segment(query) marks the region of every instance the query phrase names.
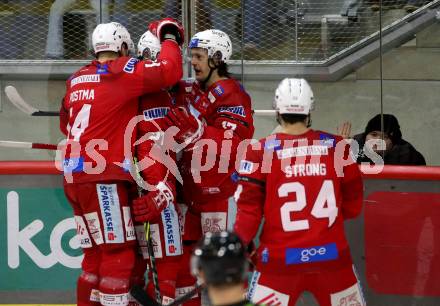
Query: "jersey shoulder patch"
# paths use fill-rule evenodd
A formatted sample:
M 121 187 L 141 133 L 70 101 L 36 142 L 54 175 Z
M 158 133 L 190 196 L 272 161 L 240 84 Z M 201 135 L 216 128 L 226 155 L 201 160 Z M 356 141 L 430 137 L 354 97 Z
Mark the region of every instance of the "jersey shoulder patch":
M 208 88 L 208 98 L 210 94 L 211 95 L 217 99 L 222 99 L 231 94 L 237 91 L 236 81 L 232 79 L 228 79 L 226 80 L 222 80 L 215 83 Z
M 264 139 L 263 144 L 264 149 L 267 150 L 271 150 L 276 151 L 281 149 L 282 148 L 282 144 L 281 140 L 273 137 L 268 138 Z
M 135 58 L 130 58 L 126 63 L 123 68 L 123 70 L 124 72 L 132 74 L 134 72 L 136 64 L 139 62 L 139 59 Z
M 315 131 L 321 145 L 329 147 L 329 148 L 336 147 L 336 145 L 339 141 L 343 139 L 341 136 L 335 135 L 324 131 L 318 130 Z
M 130 57 L 120 57 L 116 59 L 102 64 L 98 64 L 101 71 L 101 74 L 112 74 L 127 73 L 131 74 L 134 73 L 136 65 L 140 60 L 136 58 Z

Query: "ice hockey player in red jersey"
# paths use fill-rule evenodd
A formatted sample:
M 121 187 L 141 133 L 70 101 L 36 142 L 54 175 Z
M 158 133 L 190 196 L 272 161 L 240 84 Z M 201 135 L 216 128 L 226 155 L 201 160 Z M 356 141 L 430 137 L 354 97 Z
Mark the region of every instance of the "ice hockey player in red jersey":
M 341 137 L 310 128 L 311 119 L 310 112 L 313 108 L 314 100 L 312 91 L 308 83 L 303 79 L 293 79 L 285 78 L 276 89 L 274 105 L 277 115 L 277 120 L 282 128 L 280 132 L 269 136 L 249 146 L 240 164 L 239 173 L 239 185 L 236 192 L 238 211 L 234 229 L 248 245 L 256 235 L 263 217 L 264 222 L 257 252 L 256 267 L 248 293 L 249 297 L 253 302 L 269 305 L 294 306 L 300 294 L 305 290 L 313 294 L 321 306 L 358 305 L 365 305 L 352 262 L 349 247 L 344 234 L 344 220 L 360 215 L 363 199 L 363 185 L 359 170 L 349 153 L 349 145 Z
M 195 82 L 181 85 L 189 108 L 180 107 L 171 109 L 168 113 L 169 125 L 179 127 L 179 132 L 175 137 L 177 142 L 187 144 L 182 153 L 179 166 L 183 181 L 182 195 L 186 212 L 184 220 L 184 259 L 178 285 L 178 293 L 184 293 L 194 284 L 195 280 L 191 275 L 189 267 L 189 257 L 194 244 L 205 232 L 217 232 L 232 228 L 235 217 L 235 204 L 231 199 L 236 188 L 235 171 L 235 163 L 238 144 L 243 140 L 252 137 L 254 130 L 250 98 L 238 81 L 230 77 L 226 64 L 232 53 L 232 44 L 227 34 L 218 30 L 208 30 L 194 34 L 189 44 L 191 55 L 191 63 L 195 73 Z M 200 300 L 194 299 L 187 304 L 199 304 Z
M 166 126 L 164 118 L 171 107 L 175 105 L 175 99 L 166 87 L 159 91 L 142 96 L 140 100 L 140 113 L 142 120 L 138 126 L 138 138 L 140 142 L 136 147 L 136 154 L 142 169 L 142 176 L 150 190 L 145 190 L 146 195 L 133 201 L 133 211 L 135 218 L 139 225 L 135 225 L 142 256 L 136 270 L 137 279 L 141 280 L 147 267 L 149 257 L 148 250 L 145 240 L 145 234 L 143 222 L 150 222 L 150 230 L 152 234 L 159 289 L 162 299 L 162 304 L 167 304 L 175 298 L 177 274 L 183 252 L 181 238 L 179 219 L 175 202 L 176 197 L 175 188 L 175 172 L 171 171 L 174 164 L 177 171 L 175 152 L 164 147 Z M 137 53 L 140 59 L 153 63 L 157 58 L 161 48 L 159 39 L 148 30 L 141 37 L 138 44 Z M 155 294 L 154 283 L 150 275 L 147 287 L 147 292 L 152 298 L 156 298 Z M 142 166 L 145 162 L 147 166 Z
M 129 191 L 135 182 L 130 173 L 131 157 L 124 154 L 124 139 L 127 145 L 129 153 L 135 137 L 131 132 L 126 133 L 127 123 L 138 114 L 139 97 L 145 94 L 159 91 L 163 88 L 176 83 L 182 76 L 182 65 L 179 45 L 183 44 L 183 29 L 179 23 L 171 19 L 164 19 L 155 23 L 157 35 L 162 42 L 161 55 L 156 63 L 145 63 L 127 56 L 134 47 L 128 32 L 120 23 L 99 24 L 93 32 L 92 39 L 96 59 L 73 74 L 66 82 L 67 89 L 60 112 L 60 128 L 67 136 L 67 145 L 64 154 L 64 188 L 66 196 L 73 208 L 79 236 L 84 253 L 82 272 L 77 283 L 77 305 L 127 305 L 131 274 L 135 263 L 136 241 L 131 214 L 131 204 L 129 200 Z

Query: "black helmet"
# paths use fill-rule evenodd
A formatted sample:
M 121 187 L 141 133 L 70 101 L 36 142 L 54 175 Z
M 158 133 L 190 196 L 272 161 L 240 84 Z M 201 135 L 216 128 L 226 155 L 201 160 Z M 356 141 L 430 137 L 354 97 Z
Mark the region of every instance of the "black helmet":
M 193 252 L 191 260 L 192 274 L 197 275 L 199 271 L 203 271 L 206 284 L 213 286 L 234 283 L 240 283 L 245 279 L 248 268 L 248 264 L 246 258 L 246 250 L 241 240 L 235 233 L 223 231 L 224 232 L 207 233 L 199 242 Z

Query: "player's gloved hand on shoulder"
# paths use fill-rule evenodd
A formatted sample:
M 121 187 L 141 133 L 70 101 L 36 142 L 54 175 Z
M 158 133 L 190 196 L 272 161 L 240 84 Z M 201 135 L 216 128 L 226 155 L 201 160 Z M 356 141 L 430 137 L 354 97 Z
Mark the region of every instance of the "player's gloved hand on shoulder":
M 134 218 L 137 222 L 146 222 L 156 220 L 160 215 L 163 209 L 164 209 L 170 204 L 174 201 L 174 196 L 171 190 L 166 183 L 161 182 L 156 186 L 156 190 L 148 192 L 149 193 L 134 200 L 132 205 Z
M 205 124 L 204 121 L 200 120 L 198 112 L 191 106 L 188 107 L 192 108 L 192 111 L 185 107 L 182 106 L 174 108 L 170 109 L 170 110 L 165 118 L 165 121 L 168 127 L 174 126 L 178 128 L 178 132 L 174 137 L 177 142 L 181 144 L 182 143 L 188 144 L 196 142 L 202 136 L 204 129 Z
M 184 42 L 184 29 L 182 25 L 178 20 L 171 18 L 166 18 L 150 23 L 149 28 L 150 32 L 157 36 L 161 43 L 167 39 L 172 39 L 177 42 L 179 46 L 182 46 Z

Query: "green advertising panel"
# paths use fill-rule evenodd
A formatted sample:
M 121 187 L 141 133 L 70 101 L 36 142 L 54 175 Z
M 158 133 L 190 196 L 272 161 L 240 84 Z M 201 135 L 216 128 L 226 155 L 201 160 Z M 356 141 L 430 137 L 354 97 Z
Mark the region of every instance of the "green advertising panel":
M 76 228 L 71 207 L 68 203 L 61 188 L 0 188 L 0 197 L 2 204 L 0 208 L 0 291 L 17 290 L 71 290 L 75 288 L 76 279 L 79 274 L 82 257 L 79 241 L 76 236 Z

